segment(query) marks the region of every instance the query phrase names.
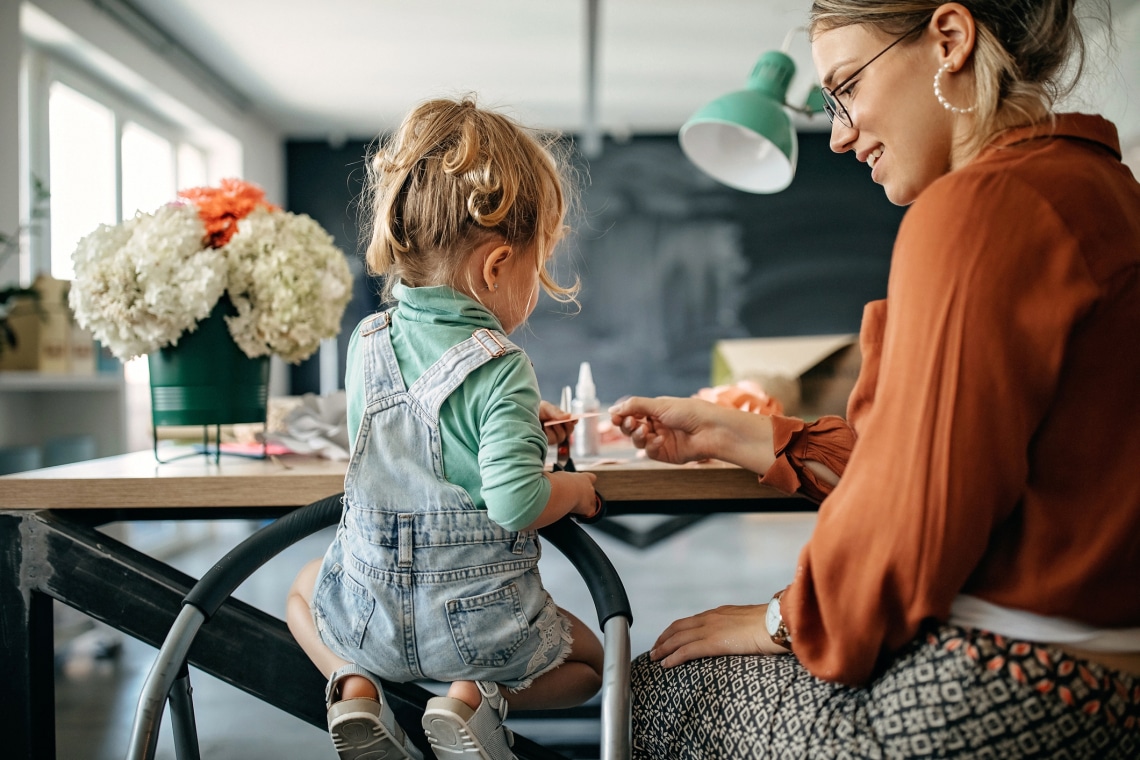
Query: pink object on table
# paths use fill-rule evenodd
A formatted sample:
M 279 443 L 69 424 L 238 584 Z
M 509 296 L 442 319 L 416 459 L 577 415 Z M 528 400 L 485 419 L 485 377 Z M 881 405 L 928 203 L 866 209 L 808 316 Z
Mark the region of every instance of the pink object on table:
M 704 388 L 697 392 L 696 397 L 724 406 L 740 409 L 744 411 L 770 415 L 783 413 L 783 407 L 780 401 L 768 395 L 757 382 L 746 380 L 742 380 L 730 385 L 723 385 L 710 388 Z

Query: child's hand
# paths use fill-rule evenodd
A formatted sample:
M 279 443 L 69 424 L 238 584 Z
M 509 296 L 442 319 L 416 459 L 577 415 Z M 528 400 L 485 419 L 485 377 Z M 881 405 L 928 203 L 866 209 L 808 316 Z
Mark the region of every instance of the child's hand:
M 549 421 L 567 419 L 566 423 L 544 426 L 548 444 L 555 445 L 568 439 L 576 425 L 576 420 L 570 420 L 570 413 L 547 401 L 541 399 L 538 412 L 540 422 L 545 423 Z
M 600 503 L 597 499 L 594 487 L 596 474 L 588 472 L 563 473 L 575 478 L 575 491 L 578 497 L 571 513 L 579 517 L 586 518 L 594 517 L 600 508 Z
M 551 493 L 545 508 L 536 520 L 528 528 L 540 528 L 553 523 L 571 514 L 585 518 L 594 516 L 598 510 L 598 502 L 595 498 L 594 484 L 596 477 L 594 473 L 586 472 L 577 472 L 557 471 L 544 473 L 551 483 Z

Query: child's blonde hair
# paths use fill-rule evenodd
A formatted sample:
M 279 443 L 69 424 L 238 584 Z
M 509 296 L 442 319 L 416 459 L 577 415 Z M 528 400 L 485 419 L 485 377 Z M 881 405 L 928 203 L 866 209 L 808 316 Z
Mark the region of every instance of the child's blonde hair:
M 411 286 L 446 285 L 475 294 L 475 283 L 466 282 L 466 257 L 476 246 L 499 235 L 520 254 L 533 257 L 543 289 L 558 301 L 573 301 L 580 285 L 558 286 L 547 270 L 547 263 L 565 231 L 564 222 L 572 196 L 571 171 L 557 135 L 526 129 L 509 117 L 477 106 L 472 96 L 459 100 L 437 99 L 424 102 L 407 115 L 397 132 L 377 147 L 369 162 L 366 192 L 370 194 L 371 224 L 366 260 L 370 274 L 386 275 L 383 296 L 387 301 L 396 281 Z

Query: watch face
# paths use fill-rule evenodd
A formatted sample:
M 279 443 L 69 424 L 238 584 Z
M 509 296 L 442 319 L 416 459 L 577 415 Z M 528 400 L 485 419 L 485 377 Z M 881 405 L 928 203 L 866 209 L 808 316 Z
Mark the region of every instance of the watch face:
M 781 617 L 778 599 L 773 599 L 768 605 L 766 613 L 766 628 L 770 636 L 775 636 L 780 626 Z

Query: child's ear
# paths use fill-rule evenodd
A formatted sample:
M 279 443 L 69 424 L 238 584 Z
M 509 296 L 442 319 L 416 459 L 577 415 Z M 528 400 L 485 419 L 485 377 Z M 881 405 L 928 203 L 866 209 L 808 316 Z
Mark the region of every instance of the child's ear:
M 489 244 L 488 249 L 484 255 L 483 272 L 484 282 L 488 290 L 495 290 L 503 266 L 513 253 L 510 245 L 500 244 Z

